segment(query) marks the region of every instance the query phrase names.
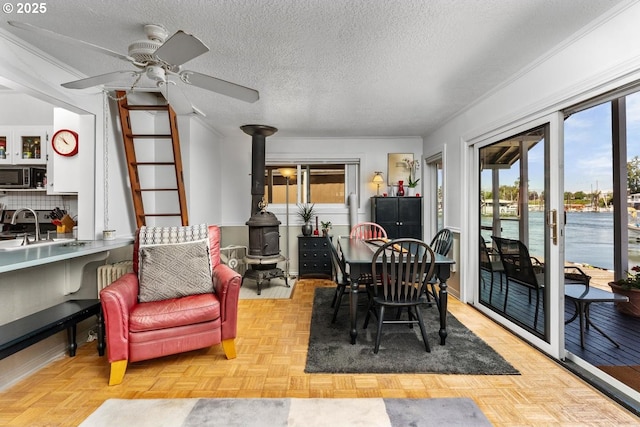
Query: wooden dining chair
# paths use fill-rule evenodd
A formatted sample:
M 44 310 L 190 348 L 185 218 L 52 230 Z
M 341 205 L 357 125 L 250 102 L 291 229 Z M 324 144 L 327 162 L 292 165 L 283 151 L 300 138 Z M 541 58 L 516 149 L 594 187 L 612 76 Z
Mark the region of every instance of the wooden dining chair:
M 451 249 L 453 242 L 453 235 L 450 229 L 444 228 L 437 232 L 430 242 L 430 246 L 435 253 L 445 256 L 448 254 Z
M 453 244 L 453 234 L 449 229 L 445 228 L 439 230 L 432 239 L 429 245 L 433 252 L 440 255 L 445 256 L 450 252 Z M 428 301 L 432 296 L 438 307 L 440 306 L 438 293 L 435 286 L 439 282 L 435 276 L 430 279 L 429 283 L 430 289 L 426 289 Z
M 377 223 L 371 222 L 364 222 L 354 225 L 350 231 L 350 238 L 354 238 L 363 240 L 367 239 L 380 238 L 387 238 L 387 234 L 385 229 Z
M 346 290 L 351 284 L 350 278 L 346 270 L 346 265 L 329 237 L 327 235 L 327 244 L 330 249 L 331 261 L 333 265 L 334 273 L 334 279 L 336 284 L 336 288 L 331 306 L 334 310 L 331 323 L 335 322 L 337 318 L 338 312 L 342 302 L 342 298 Z
M 431 352 L 420 306 L 426 302 L 425 289 L 428 279 L 432 277 L 435 266 L 435 256 L 433 251 L 427 243 L 416 239 L 408 238 L 402 238 L 393 240 L 384 244 L 377 249 L 373 256 L 372 269 L 372 277 L 377 279 L 367 288 L 370 295 L 370 309 L 366 315 L 364 329 L 367 325 L 373 310 L 378 320 L 378 328 L 375 345 L 374 353 L 378 353 L 380 345 L 383 325 L 388 323 L 397 324 L 419 324 L 426 351 Z M 388 307 L 400 310 L 407 308 L 409 313 L 407 319 L 402 319 L 395 316 L 391 319 L 385 319 L 385 311 Z

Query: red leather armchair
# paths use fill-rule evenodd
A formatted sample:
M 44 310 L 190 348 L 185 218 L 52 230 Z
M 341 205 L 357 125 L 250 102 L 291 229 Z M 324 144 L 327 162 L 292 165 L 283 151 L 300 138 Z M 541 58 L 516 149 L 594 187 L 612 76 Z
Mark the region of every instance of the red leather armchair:
M 214 293 L 201 294 L 158 301 L 138 303 L 138 241 L 137 237 L 133 253 L 134 273 L 126 274 L 100 292 L 100 296 L 105 324 L 107 353 L 111 368 L 109 386 L 122 383 L 128 362 L 135 362 L 207 347 L 221 343 L 227 359 L 236 358 L 235 341 L 237 326 L 237 311 L 241 276 L 230 268 L 220 262 L 220 229 L 216 226 L 208 226 Z

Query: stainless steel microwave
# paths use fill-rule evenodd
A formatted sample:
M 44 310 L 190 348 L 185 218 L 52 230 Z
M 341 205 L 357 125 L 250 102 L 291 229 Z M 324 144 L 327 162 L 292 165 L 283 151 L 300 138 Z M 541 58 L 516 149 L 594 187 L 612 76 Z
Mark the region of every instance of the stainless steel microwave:
M 28 188 L 32 187 L 31 176 L 31 168 L 27 167 L 0 167 L 0 188 Z

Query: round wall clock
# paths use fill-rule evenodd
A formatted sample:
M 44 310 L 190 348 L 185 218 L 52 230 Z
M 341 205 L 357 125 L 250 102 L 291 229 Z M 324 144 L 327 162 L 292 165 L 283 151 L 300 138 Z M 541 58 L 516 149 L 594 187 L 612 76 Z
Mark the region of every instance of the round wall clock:
M 76 155 L 78 151 L 78 134 L 71 130 L 63 129 L 58 131 L 53 135 L 52 142 L 52 147 L 57 154 L 68 157 Z

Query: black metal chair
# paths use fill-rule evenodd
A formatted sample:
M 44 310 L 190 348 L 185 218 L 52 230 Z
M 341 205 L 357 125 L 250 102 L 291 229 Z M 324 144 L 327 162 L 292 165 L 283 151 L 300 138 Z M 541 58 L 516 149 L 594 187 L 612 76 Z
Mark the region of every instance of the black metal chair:
M 364 328 L 366 328 L 372 312 L 375 312 L 378 322 L 378 329 L 375 346 L 374 353 L 378 353 L 382 334 L 382 328 L 385 323 L 400 324 L 419 324 L 426 351 L 431 352 L 420 307 L 426 302 L 426 295 L 425 288 L 434 272 L 435 262 L 435 254 L 428 244 L 420 240 L 408 238 L 403 238 L 390 241 L 378 248 L 373 257 L 372 268 L 372 277 L 376 278 L 373 284 L 367 287 L 370 297 L 370 307 L 365 320 Z M 385 308 L 396 308 L 400 310 L 406 306 L 409 312 L 408 319 L 385 319 Z
M 492 236 L 500 256 L 506 278 L 505 294 L 504 301 L 503 312 L 506 313 L 507 302 L 509 290 L 509 285 L 510 281 L 529 288 L 529 304 L 531 304 L 531 296 L 532 292 L 536 292 L 536 304 L 533 328 L 536 329 L 539 314 L 540 298 L 541 292 L 544 306 L 544 290 L 545 286 L 544 275 L 544 264 L 540 262 L 537 258 L 530 256 L 528 249 L 521 241 L 517 240 Z M 588 286 L 589 282 L 589 277 L 577 267 L 573 266 L 565 266 L 564 269 L 565 284 L 583 284 Z
M 503 286 L 503 279 L 504 269 L 498 252 L 491 252 L 487 246 L 485 241 L 481 235 L 480 238 L 480 269 L 488 273 L 490 277 L 489 302 L 491 305 L 495 273 L 498 273 L 500 280 L 500 289 L 502 292 Z M 482 273 L 480 273 L 481 281 L 486 282 Z
M 499 253 L 506 277 L 506 283 L 503 310 L 504 314 L 506 312 L 509 290 L 509 282 L 514 282 L 526 287 L 529 291 L 529 303 L 531 303 L 531 296 L 533 290 L 536 294 L 536 304 L 533 328 L 536 329 L 538 320 L 540 300 L 540 292 L 544 287 L 544 272 L 542 264 L 535 258 L 531 257 L 527 248 L 521 241 L 492 236 L 494 242 Z

